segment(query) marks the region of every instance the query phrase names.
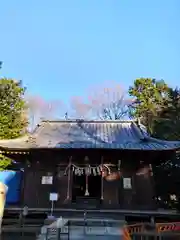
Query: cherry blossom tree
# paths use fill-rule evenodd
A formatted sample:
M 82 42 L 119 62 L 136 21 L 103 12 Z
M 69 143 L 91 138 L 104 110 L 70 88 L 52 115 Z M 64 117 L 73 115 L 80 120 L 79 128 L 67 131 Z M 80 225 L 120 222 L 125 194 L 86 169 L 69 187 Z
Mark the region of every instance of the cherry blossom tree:
M 29 128 L 31 132 L 39 122 L 43 120 L 52 120 L 57 119 L 60 115 L 61 109 L 63 108 L 63 104 L 62 101 L 58 100 L 52 100 L 48 101 L 41 97 L 42 96 L 34 95 L 28 95 L 26 97 L 28 108 L 29 124 Z
M 132 100 L 128 97 L 126 92 L 121 85 L 115 82 L 107 82 L 102 85 L 93 87 L 94 88 L 89 89 L 88 93 L 86 98 L 80 97 L 72 97 L 70 103 L 71 107 L 77 118 L 82 118 L 82 119 L 86 118 L 106 120 L 115 120 L 124 119 L 128 117 L 129 113 L 129 106 L 132 102 Z

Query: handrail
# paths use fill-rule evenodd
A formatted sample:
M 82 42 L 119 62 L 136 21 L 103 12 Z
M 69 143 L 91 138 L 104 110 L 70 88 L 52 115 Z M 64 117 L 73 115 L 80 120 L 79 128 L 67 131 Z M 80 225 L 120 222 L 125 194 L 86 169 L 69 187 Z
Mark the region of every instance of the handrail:
M 156 226 L 156 230 L 158 233 L 163 232 L 167 232 L 172 231 L 170 232 L 174 231 L 172 232 L 176 231 L 180 231 L 180 222 L 171 222 L 167 223 L 157 223 Z
M 128 226 L 124 226 L 122 230 L 123 235 L 122 239 L 123 237 L 123 240 L 131 240 L 131 236 L 128 229 Z
M 134 224 L 125 226 L 123 230 L 124 234 L 123 233 L 124 239 L 122 240 L 128 240 L 132 239 L 130 237 L 136 234 L 146 234 L 150 233 L 159 234 L 163 233 L 180 232 L 180 222 L 169 222 L 167 223 L 158 223 L 154 224 L 148 223 L 143 224 L 145 223 Z M 130 233 L 129 234 L 129 238 L 126 236 L 128 236 L 126 232 Z

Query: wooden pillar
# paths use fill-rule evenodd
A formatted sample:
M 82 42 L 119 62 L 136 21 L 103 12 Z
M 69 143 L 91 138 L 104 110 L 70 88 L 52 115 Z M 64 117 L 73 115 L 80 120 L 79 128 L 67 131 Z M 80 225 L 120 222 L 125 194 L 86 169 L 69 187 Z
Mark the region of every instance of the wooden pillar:
M 136 187 L 136 197 L 137 201 L 136 202 L 137 208 L 141 208 L 144 209 L 149 210 L 154 208 L 154 199 L 153 201 L 154 193 L 153 178 L 153 174 L 150 166 L 149 165 L 145 165 L 140 171 L 136 173 L 136 183 L 135 181 Z M 143 199 L 142 196 L 142 191 L 143 193 Z
M 86 165 L 85 170 L 85 178 L 86 184 L 85 182 L 86 187 L 85 192 L 85 196 L 89 196 L 89 181 L 88 183 L 89 179 L 90 169 L 89 160 L 87 156 L 86 155 L 84 162 L 85 160 Z
M 126 171 L 123 175 L 122 182 L 122 192 L 121 196 L 122 198 L 121 205 L 122 203 L 122 208 L 127 209 L 133 209 L 134 207 L 134 176 L 131 174 L 127 172 Z M 129 182 L 127 185 L 126 182 Z
M 119 167 L 121 170 L 121 174 L 119 184 L 119 208 L 126 209 L 132 209 L 133 207 L 134 188 L 134 179 L 132 167 L 127 159 L 123 159 L 119 164 L 119 166 L 121 162 L 122 168 L 121 166 Z
M 103 165 L 107 172 L 107 175 L 102 178 L 103 180 L 103 189 L 102 187 L 103 193 L 103 203 L 105 207 L 111 208 L 115 208 L 118 206 L 119 200 L 119 175 L 117 174 L 118 168 L 116 165 L 116 169 L 114 169 L 114 170 L 109 167 L 107 163 L 107 166 L 103 161 Z
M 67 196 L 65 201 L 67 202 L 65 203 L 70 203 L 71 201 L 72 195 L 71 191 L 72 193 L 71 185 L 72 187 L 72 156 L 70 156 L 69 160 L 68 171 L 67 182 L 68 180 L 67 185 Z
M 103 166 L 103 155 L 101 158 L 101 201 L 105 200 L 104 199 L 104 185 L 103 172 L 102 173 L 103 169 L 102 170 Z
M 21 183 L 20 197 L 20 201 L 21 207 L 24 207 L 25 203 L 25 194 L 26 180 L 26 175 L 28 162 L 26 160 L 26 162 L 23 167 L 23 168 L 22 172 L 23 171 Z
M 57 176 L 56 175 L 57 181 L 58 196 L 58 202 L 56 204 L 57 207 L 59 208 L 63 207 L 64 204 L 68 204 L 71 200 L 71 184 L 72 180 L 70 178 L 70 183 L 68 188 L 68 177 L 69 179 L 68 172 L 67 165 L 64 165 L 64 163 L 58 165 Z M 65 173 L 67 169 L 67 174 L 65 174 Z M 69 167 L 69 164 L 68 165 Z

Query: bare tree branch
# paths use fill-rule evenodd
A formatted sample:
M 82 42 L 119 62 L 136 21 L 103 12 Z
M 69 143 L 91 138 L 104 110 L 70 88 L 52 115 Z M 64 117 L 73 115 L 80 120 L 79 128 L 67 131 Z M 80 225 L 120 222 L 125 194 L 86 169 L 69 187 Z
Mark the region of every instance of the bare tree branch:
M 28 113 L 30 121 L 30 122 L 29 126 L 31 132 L 39 122 L 44 119 L 49 120 L 56 118 L 55 116 L 59 116 L 64 106 L 62 102 L 63 101 L 55 100 L 47 101 L 41 97 L 39 96 L 34 96 L 30 95 L 26 97 L 28 108 Z
M 73 97 L 71 100 L 71 106 L 73 110 L 75 113 L 76 117 L 81 118 L 92 118 L 104 120 L 114 120 L 123 119 L 127 117 L 129 112 L 129 105 L 131 104 L 132 100 L 128 98 L 127 97 L 126 93 L 120 85 L 116 83 L 112 82 L 103 85 L 89 90 L 87 96 L 88 96 L 85 100 L 81 97 Z

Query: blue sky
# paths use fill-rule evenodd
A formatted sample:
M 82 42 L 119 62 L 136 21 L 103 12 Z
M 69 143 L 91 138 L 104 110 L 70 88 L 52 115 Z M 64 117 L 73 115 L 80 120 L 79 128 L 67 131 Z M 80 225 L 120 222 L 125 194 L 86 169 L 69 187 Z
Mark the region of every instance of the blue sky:
M 44 0 L 33 0 L 29 1 L 19 0 L 6 0 L 0 2 L 0 58 L 4 63 L 1 71 L 1 75 L 18 79 L 22 79 L 24 83 L 32 94 L 38 94 L 47 99 L 62 99 L 66 102 L 71 96 L 78 95 L 84 95 L 86 90 L 89 86 L 109 80 L 113 80 L 118 82 L 126 87 L 131 84 L 134 79 L 140 77 L 146 77 L 163 78 L 173 86 L 180 85 L 180 4 L 180 0 L 153 0 L 149 1 L 139 0 L 54 0 L 50 1 Z

